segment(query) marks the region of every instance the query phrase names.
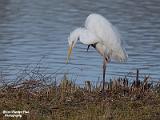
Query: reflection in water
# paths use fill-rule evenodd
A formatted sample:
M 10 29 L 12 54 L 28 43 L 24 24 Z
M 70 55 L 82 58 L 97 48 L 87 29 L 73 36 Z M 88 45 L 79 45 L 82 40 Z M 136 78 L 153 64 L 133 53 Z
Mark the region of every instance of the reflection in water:
M 13 77 L 16 72 L 21 69 L 30 64 L 34 64 L 39 63 L 44 68 L 44 72 L 51 73 L 55 72 L 58 68 L 63 67 L 58 73 L 65 72 L 68 70 L 72 73 L 78 74 L 78 80 L 96 80 L 101 77 L 102 71 L 101 60 L 98 54 L 92 48 L 88 53 L 82 49 L 88 47 L 80 44 L 74 49 L 72 59 L 69 65 L 65 65 L 67 46 L 67 38 L 70 31 L 79 26 L 83 26 L 84 21 L 88 14 L 95 12 L 103 15 L 119 28 L 122 38 L 127 43 L 126 50 L 128 51 L 129 57 L 128 62 L 123 64 L 118 64 L 113 61 L 108 67 L 107 75 L 108 79 L 114 76 L 123 75 L 133 71 L 137 68 L 143 69 L 139 72 L 150 73 L 153 78 L 160 78 L 160 44 L 159 40 L 160 36 L 160 13 L 159 15 L 160 7 L 160 1 L 156 0 L 144 0 L 146 1 L 138 0 L 131 1 L 127 0 L 112 1 L 106 0 L 80 0 L 82 1 L 72 0 L 67 1 L 65 0 L 50 0 L 46 1 L 42 0 L 30 0 L 26 1 L 18 0 L 11 1 L 7 0 L 0 3 L 0 9 L 0 56 L 0 67 L 2 71 L 7 69 L 11 75 Z

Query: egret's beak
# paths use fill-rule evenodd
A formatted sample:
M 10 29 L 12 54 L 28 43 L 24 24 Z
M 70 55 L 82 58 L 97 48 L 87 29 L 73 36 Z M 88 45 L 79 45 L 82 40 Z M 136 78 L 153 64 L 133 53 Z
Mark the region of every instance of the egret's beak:
M 67 61 L 66 59 L 66 63 L 67 65 L 70 58 L 72 51 L 72 49 L 73 45 L 69 46 L 68 50 Z

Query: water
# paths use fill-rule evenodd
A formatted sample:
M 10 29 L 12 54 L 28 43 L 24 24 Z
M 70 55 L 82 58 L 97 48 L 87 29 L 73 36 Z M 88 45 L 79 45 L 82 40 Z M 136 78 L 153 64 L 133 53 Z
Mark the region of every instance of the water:
M 91 13 L 100 13 L 111 21 L 120 31 L 122 38 L 126 43 L 126 48 L 129 58 L 127 62 L 122 64 L 119 64 L 113 61 L 107 66 L 107 79 L 117 77 L 121 75 L 125 75 L 129 72 L 134 72 L 138 67 L 142 75 L 149 74 L 152 78 L 156 80 L 160 79 L 160 14 L 160 0 L 136 0 L 132 1 L 128 0 L 120 0 L 116 1 L 106 0 L 34 0 L 15 0 L 13 1 L 7 0 L 0 1 L 0 71 L 5 73 L 8 79 L 16 78 L 16 73 L 28 66 L 33 66 L 39 65 L 43 71 L 49 74 L 58 71 L 57 76 L 60 76 L 69 70 L 69 78 L 82 81 L 91 80 L 95 81 L 102 78 L 102 60 L 92 47 L 87 53 L 85 49 L 88 47 L 79 43 L 73 51 L 73 55 L 69 65 L 65 65 L 65 61 L 67 54 L 67 38 L 70 32 L 77 27 L 83 26 L 86 17 Z

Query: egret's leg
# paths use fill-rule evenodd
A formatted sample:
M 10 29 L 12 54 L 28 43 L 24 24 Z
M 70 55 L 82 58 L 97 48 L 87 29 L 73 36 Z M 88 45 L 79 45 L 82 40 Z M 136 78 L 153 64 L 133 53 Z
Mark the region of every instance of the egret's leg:
M 105 77 L 106 69 L 107 61 L 104 57 L 103 66 L 103 84 L 102 91 L 104 94 L 105 90 L 104 92 L 105 84 Z

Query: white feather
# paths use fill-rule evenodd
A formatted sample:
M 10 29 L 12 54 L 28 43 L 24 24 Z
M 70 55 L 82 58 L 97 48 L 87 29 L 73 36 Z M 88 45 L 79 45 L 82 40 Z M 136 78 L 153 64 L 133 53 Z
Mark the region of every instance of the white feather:
M 70 35 L 68 39 L 69 45 L 73 44 L 73 48 L 74 47 L 78 39 L 84 44 L 88 44 L 87 45 L 98 43 L 99 44 L 96 44 L 95 48 L 102 56 L 112 58 L 119 61 L 124 61 L 126 60 L 128 56 L 125 50 L 122 46 L 122 43 L 120 39 L 120 36 L 117 30 L 107 19 L 102 16 L 98 14 L 90 14 L 87 18 L 85 22 L 85 28 L 78 28 L 74 30 L 74 31 L 70 33 Z
M 69 45 L 71 45 L 73 41 L 74 46 L 77 41 L 79 38 L 80 42 L 82 42 L 84 44 L 88 45 L 93 44 L 97 42 L 99 42 L 99 41 L 96 35 L 91 32 L 85 28 L 78 28 L 76 29 L 70 33 L 70 35 L 68 39 Z
M 122 46 L 122 44 L 120 38 L 119 32 L 117 30 L 107 19 L 102 16 L 98 14 L 90 14 L 87 18 L 85 22 L 85 25 L 86 29 L 87 29 L 97 36 L 101 39 L 101 43 L 105 45 L 104 46 L 108 49 L 111 54 L 110 58 L 111 57 L 119 61 L 123 61 L 127 59 L 128 56 L 126 52 L 125 53 L 125 49 Z

